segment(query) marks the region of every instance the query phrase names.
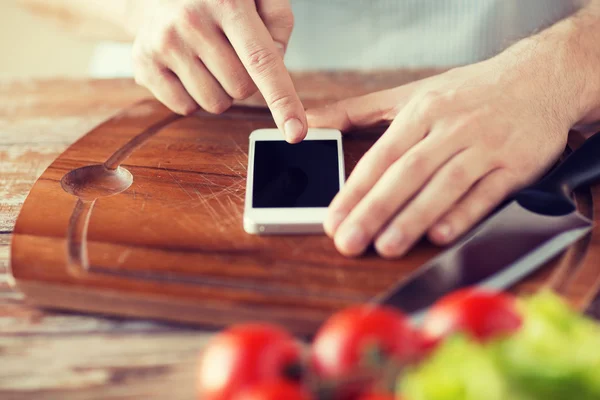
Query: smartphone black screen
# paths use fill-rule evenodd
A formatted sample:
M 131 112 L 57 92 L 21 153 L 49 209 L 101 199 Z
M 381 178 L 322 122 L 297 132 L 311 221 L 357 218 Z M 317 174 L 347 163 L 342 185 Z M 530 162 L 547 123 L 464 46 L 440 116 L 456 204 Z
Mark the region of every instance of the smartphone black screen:
M 252 207 L 257 208 L 300 208 L 327 207 L 339 190 L 339 164 L 336 140 L 306 140 L 296 144 L 290 144 L 284 141 L 255 141 L 253 190 Z

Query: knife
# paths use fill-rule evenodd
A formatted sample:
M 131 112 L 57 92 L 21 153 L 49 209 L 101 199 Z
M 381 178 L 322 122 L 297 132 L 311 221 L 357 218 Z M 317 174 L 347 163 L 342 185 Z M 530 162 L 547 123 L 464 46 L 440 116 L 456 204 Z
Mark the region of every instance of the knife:
M 506 206 L 479 225 L 470 233 L 450 248 L 424 264 L 406 279 L 401 280 L 387 292 L 372 300 L 377 303 L 397 307 L 410 315 L 417 323 L 428 307 L 441 297 L 457 289 L 473 285 L 501 291 L 528 275 L 591 230 L 592 222 L 577 211 L 571 196 L 573 190 L 600 178 L 600 132 L 585 141 L 583 145 L 568 156 L 557 168 L 536 184 L 518 192 Z

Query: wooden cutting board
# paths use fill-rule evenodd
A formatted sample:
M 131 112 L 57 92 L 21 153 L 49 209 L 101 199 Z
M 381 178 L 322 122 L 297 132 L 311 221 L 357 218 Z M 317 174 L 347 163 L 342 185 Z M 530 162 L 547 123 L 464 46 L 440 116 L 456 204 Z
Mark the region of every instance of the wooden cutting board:
M 219 117 L 202 112 L 187 118 L 176 117 L 156 101 L 148 100 L 131 107 L 90 132 L 61 155 L 37 181 L 23 207 L 16 225 L 12 245 L 11 271 L 15 284 L 31 303 L 43 307 L 198 324 L 211 328 L 251 320 L 278 322 L 298 334 L 310 334 L 334 311 L 352 304 L 366 302 L 394 285 L 441 250 L 425 242 L 421 243 L 402 260 L 386 261 L 371 253 L 359 259 L 347 259 L 338 254 L 330 240 L 323 236 L 259 237 L 245 234 L 242 224 L 249 133 L 257 128 L 275 127 L 269 113 L 265 108 L 237 106 Z M 597 264 L 599 231 L 595 230 L 513 291 L 524 294 L 549 285 L 564 294 L 578 307 L 585 307 L 600 284 Z M 382 132 L 381 127 L 346 135 L 344 144 L 347 174 Z M 596 220 L 600 189 L 594 187 L 577 194 L 577 203 L 582 213 Z M 574 133 L 570 143 L 579 144 L 583 138 Z

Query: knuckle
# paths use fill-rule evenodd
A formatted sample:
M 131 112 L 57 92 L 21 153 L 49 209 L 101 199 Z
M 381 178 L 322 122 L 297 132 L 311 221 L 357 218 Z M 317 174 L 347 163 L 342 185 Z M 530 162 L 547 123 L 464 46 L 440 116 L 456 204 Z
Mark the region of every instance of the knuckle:
M 353 198 L 362 198 L 369 191 L 370 187 L 367 182 L 366 177 L 370 176 L 375 173 L 376 173 L 377 167 L 372 157 L 367 157 L 366 153 L 351 170 L 347 181 L 346 190 L 352 192 Z
M 484 214 L 493 206 L 494 202 L 494 196 L 488 193 L 483 193 L 476 196 L 471 199 L 471 204 L 467 207 L 463 207 L 460 212 L 455 218 L 457 223 L 461 223 L 461 226 L 475 221 L 481 217 Z
M 519 187 L 518 181 L 523 179 L 516 173 L 512 173 L 506 170 L 500 172 L 496 172 L 486 180 L 482 181 L 477 191 L 473 193 L 471 197 L 466 201 L 462 207 L 463 219 L 467 221 L 472 221 L 479 218 L 491 210 L 495 206 L 501 202 L 514 188 Z
M 213 4 L 218 7 L 235 7 L 239 5 L 239 0 L 212 0 Z
M 232 97 L 237 100 L 242 100 L 246 99 L 254 94 L 257 90 L 257 89 L 252 81 L 247 79 L 238 83 L 232 88 L 231 93 Z
M 397 156 L 392 146 L 378 146 L 376 149 L 376 144 L 368 150 L 366 152 L 358 161 L 354 169 L 356 171 L 361 171 L 366 176 L 373 174 L 376 174 L 381 165 L 385 165 L 392 166 L 397 160 Z
M 159 34 L 154 46 L 154 52 L 158 54 L 164 54 L 168 53 L 173 50 L 176 46 L 178 41 L 178 34 L 174 26 L 168 26 L 162 30 Z
M 422 155 L 418 152 L 408 152 L 404 157 L 404 167 L 410 176 L 419 176 L 426 171 L 428 162 L 426 157 Z
M 474 198 L 474 197 L 470 199 L 469 204 L 465 203 L 461 204 L 457 207 L 445 218 L 446 222 L 456 228 L 461 228 L 466 225 L 471 221 L 475 219 L 479 212 L 485 208 L 485 200 L 480 198 Z
M 295 20 L 293 13 L 290 8 L 281 8 L 271 12 L 264 17 L 273 23 L 275 23 L 278 27 L 291 30 L 294 26 Z
M 277 61 L 278 56 L 271 52 L 267 49 L 263 47 L 256 47 L 256 48 L 249 50 L 247 62 L 249 67 L 255 71 L 260 74 L 268 73 L 273 67 Z
M 434 210 L 430 207 L 426 207 L 420 202 L 415 203 L 417 204 L 413 204 L 410 214 L 410 221 L 407 222 L 406 225 L 411 227 L 409 231 L 413 232 L 419 229 L 424 228 L 433 220 L 438 210 Z
M 475 195 L 453 213 L 452 218 L 452 222 L 459 227 L 466 227 L 477 222 L 488 213 L 492 210 L 494 206 L 498 204 L 503 196 L 498 196 L 498 192 L 494 194 L 481 192 Z
M 440 92 L 436 91 L 429 91 L 421 96 L 418 108 L 421 115 L 428 115 L 432 113 L 436 113 L 444 107 L 446 103 L 446 98 Z
M 292 30 L 295 24 L 295 18 L 293 13 L 290 9 L 286 9 L 278 16 L 278 20 L 281 26 L 288 29 Z
M 232 103 L 232 99 L 221 98 L 223 99 L 216 99 L 212 101 L 205 106 L 205 110 L 213 114 L 220 114 L 224 112 L 231 107 Z
M 242 2 L 247 2 L 247 0 L 209 0 L 209 6 L 213 11 L 217 11 L 222 17 L 222 22 L 231 25 L 235 25 L 240 21 L 247 18 L 247 14 L 246 9 L 247 9 Z
M 481 144 L 486 148 L 497 151 L 507 145 L 514 131 L 514 127 L 509 123 L 501 123 L 496 125 L 494 129 L 486 129 L 485 121 L 489 121 L 487 111 L 483 110 L 479 110 L 473 115 L 471 123 L 480 137 Z
M 473 129 L 475 124 L 474 123 L 474 117 L 471 115 L 462 115 L 455 118 L 448 128 L 446 134 L 451 137 L 460 137 L 465 134 L 468 129 Z
M 399 164 L 405 161 L 404 159 L 407 155 L 409 159 L 413 156 L 413 152 L 405 153 L 401 143 L 400 144 L 398 140 L 383 147 L 380 147 L 380 150 L 376 152 L 373 152 L 373 157 L 381 162 L 394 168 L 397 170 L 403 167 Z
M 180 9 L 176 19 L 180 25 L 187 28 L 191 28 L 195 30 L 200 27 L 201 23 L 201 16 L 198 8 L 190 5 L 186 5 Z
M 367 225 L 369 221 L 380 221 L 385 220 L 396 210 L 392 203 L 383 199 L 372 199 L 368 204 L 369 215 L 363 223 L 363 225 Z
M 295 103 L 295 99 L 293 95 L 289 94 L 276 94 L 270 98 L 269 101 L 270 108 L 277 110 L 285 110 L 289 109 L 293 107 Z
M 480 106 L 477 111 L 477 116 L 479 120 L 485 120 L 489 118 L 490 116 L 494 115 L 494 109 L 489 103 L 485 103 L 481 105 Z
M 460 164 L 459 165 L 455 165 L 451 167 L 448 173 L 448 177 L 451 183 L 455 184 L 453 183 L 465 182 L 468 180 L 469 176 L 467 169 L 464 165 Z
M 488 131 L 479 129 L 479 132 L 483 146 L 489 149 L 497 150 L 505 146 L 508 140 L 508 132 L 501 130 L 493 129 Z
M 445 103 L 450 103 L 454 102 L 458 100 L 459 94 L 459 90 L 455 88 L 451 88 L 453 89 L 448 89 L 443 92 L 440 96 Z
M 186 116 L 190 115 L 197 110 L 197 106 L 194 104 L 190 102 L 178 101 L 169 106 L 169 107 L 174 112 L 178 114 Z
M 402 230 L 406 236 L 408 241 L 412 239 L 416 240 L 431 224 L 433 213 L 431 210 L 424 210 L 419 207 L 413 207 L 410 216 L 407 216 L 402 222 Z

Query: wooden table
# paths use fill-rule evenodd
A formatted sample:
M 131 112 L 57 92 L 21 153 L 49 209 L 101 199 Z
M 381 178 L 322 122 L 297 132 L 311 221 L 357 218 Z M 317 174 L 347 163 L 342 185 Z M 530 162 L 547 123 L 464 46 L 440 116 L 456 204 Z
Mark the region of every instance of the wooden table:
M 139 321 L 60 313 L 31 308 L 9 285 L 8 272 L 11 234 L 20 208 L 35 180 L 64 149 L 99 123 L 113 115 L 119 110 L 149 95 L 130 80 L 78 81 L 53 80 L 49 81 L 28 81 L 0 83 L 0 399 L 117 399 L 134 398 L 157 399 L 194 399 L 194 372 L 197 355 L 210 334 L 193 328 Z M 435 71 L 400 71 L 372 74 L 366 77 L 350 73 L 340 74 L 301 74 L 294 77 L 301 97 L 327 101 L 359 94 L 358 89 L 372 91 L 397 85 L 429 75 Z M 352 83 L 358 80 L 368 83 L 360 89 Z

